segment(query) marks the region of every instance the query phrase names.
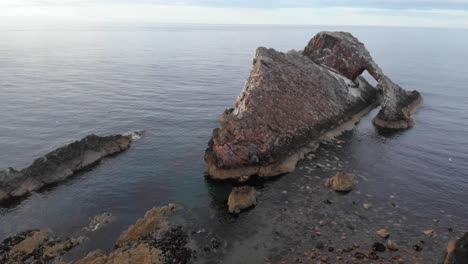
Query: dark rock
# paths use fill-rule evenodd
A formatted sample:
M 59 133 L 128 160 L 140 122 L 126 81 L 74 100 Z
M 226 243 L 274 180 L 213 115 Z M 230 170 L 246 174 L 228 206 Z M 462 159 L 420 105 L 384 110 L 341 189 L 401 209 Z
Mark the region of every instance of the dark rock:
M 378 252 L 384 252 L 386 249 L 385 245 L 379 242 L 375 242 L 372 247 L 372 250 Z
M 413 244 L 413 249 L 418 252 L 423 250 L 422 246 L 418 245 L 420 244 L 415 244 L 414 246 Z
M 418 91 L 409 92 L 404 90 L 385 75 L 378 65 L 374 61 L 363 43 L 349 33 L 345 32 L 320 32 L 314 37 L 304 49 L 303 54 L 317 63 L 328 67 L 348 78 L 354 80 L 366 70 L 378 82 L 383 94 L 382 108 L 373 121 L 374 124 L 380 127 L 392 129 L 399 129 L 412 127 L 415 123 L 410 117 L 422 103 L 422 98 Z
M 267 176 L 275 176 L 293 171 L 297 163 L 306 153 L 316 149 L 324 137 L 328 139 L 354 127 L 360 118 L 374 107 L 377 99 L 376 90 L 361 77 L 356 79 L 357 88 L 348 88 L 349 79 L 320 65 L 298 52 L 281 53 L 272 49 L 258 48 L 253 69 L 246 85 L 236 103 L 236 110 L 226 111 L 220 116 L 221 127 L 214 130 L 205 155 L 209 177 L 216 179 L 233 179 L 244 180 L 252 175 Z
M 445 256 L 444 264 L 463 264 L 468 263 L 468 234 L 467 232 L 464 236 L 457 240 L 453 240 L 449 242 Z
M 28 167 L 20 171 L 10 168 L 0 172 L 0 202 L 4 201 L 10 198 L 22 196 L 28 193 L 39 189 L 47 185 L 61 181 L 72 176 L 73 174 L 96 164 L 105 157 L 119 153 L 129 148 L 132 140 L 132 135 L 115 135 L 102 137 L 94 135 L 89 135 L 84 138 L 57 149 L 36 160 Z

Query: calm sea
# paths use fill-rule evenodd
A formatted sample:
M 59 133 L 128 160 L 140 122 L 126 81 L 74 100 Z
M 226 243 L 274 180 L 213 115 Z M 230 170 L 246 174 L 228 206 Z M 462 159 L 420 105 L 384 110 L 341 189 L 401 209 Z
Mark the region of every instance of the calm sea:
M 91 133 L 112 134 L 144 129 L 147 133 L 125 153 L 105 161 L 94 169 L 56 186 L 31 195 L 8 208 L 0 208 L 0 239 L 25 229 L 49 227 L 59 234 L 77 234 L 87 223 L 90 216 L 110 210 L 117 218 L 105 236 L 95 236 L 101 245 L 110 247 L 120 231 L 150 208 L 171 202 L 181 204 L 187 209 L 212 207 L 218 188 L 205 180 L 203 154 L 213 128 L 218 126 L 219 115 L 224 109 L 232 107 L 250 72 L 255 49 L 261 45 L 283 51 L 301 50 L 316 33 L 322 30 L 342 30 L 351 32 L 365 44 L 385 73 L 404 88 L 420 90 L 424 98 L 424 105 L 415 117 L 416 126 L 408 131 L 389 135 L 378 133 L 369 121 L 374 112 L 360 124 L 352 134 L 345 155 L 353 159 L 350 166 L 366 175 L 362 188 L 371 189 L 375 199 L 396 195 L 405 205 L 407 217 L 431 219 L 445 217 L 451 222 L 467 226 L 468 203 L 468 31 L 451 29 L 301 26 L 143 26 L 139 27 L 81 27 L 26 30 L 4 30 L 0 32 L 0 168 L 27 166 L 34 159 L 58 147 Z M 281 185 L 283 178 L 270 184 Z M 225 210 L 216 206 L 210 210 Z

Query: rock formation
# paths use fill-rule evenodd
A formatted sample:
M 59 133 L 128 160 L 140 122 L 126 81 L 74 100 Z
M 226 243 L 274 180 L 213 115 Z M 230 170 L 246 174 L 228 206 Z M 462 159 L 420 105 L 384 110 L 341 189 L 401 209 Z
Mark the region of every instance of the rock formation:
M 241 187 L 235 187 L 230 194 L 228 200 L 228 209 L 231 214 L 239 214 L 242 210 L 247 209 L 256 205 L 256 192 L 255 188 L 248 186 L 243 186 Z
M 221 127 L 214 130 L 204 158 L 208 164 L 208 174 L 214 179 L 245 179 L 252 175 L 273 176 L 291 172 L 304 154 L 316 148 L 322 137 L 337 135 L 344 130 L 351 129 L 360 118 L 374 107 L 377 100 L 377 91 L 360 76 L 353 82 L 346 77 L 316 63 L 299 52 L 282 53 L 272 49 L 258 48 L 251 73 L 247 83 L 236 103 L 236 109 L 226 110 L 221 116 Z
M 463 237 L 457 240 L 450 241 L 447 247 L 447 252 L 446 252 L 444 264 L 463 264 L 468 263 L 468 233 L 466 233 Z
M 8 264 L 27 263 L 48 263 L 67 252 L 81 243 L 86 239 L 83 237 L 73 238 L 62 241 L 53 237 L 49 231 L 45 230 L 29 230 L 31 231 L 26 231 L 6 239 L 0 244 L 0 263 Z
M 348 192 L 352 190 L 354 186 L 354 177 L 353 175 L 348 173 L 338 172 L 336 175 L 330 178 L 324 180 L 324 186 L 333 190 L 337 192 Z
M 173 226 L 167 221 L 167 217 L 176 210 L 176 205 L 170 205 L 158 208 L 154 208 L 148 211 L 143 218 L 139 220 L 120 235 L 115 245 L 114 250 L 108 253 L 101 251 L 93 251 L 83 258 L 75 262 L 75 264 L 118 264 L 135 263 L 152 264 L 175 263 L 188 263 L 192 255 L 192 250 L 186 247 L 187 240 L 187 236 L 181 227 Z
M 208 174 L 215 179 L 226 179 L 247 180 L 251 175 L 268 176 L 275 176 L 293 171 L 297 162 L 304 154 L 316 148 L 321 140 L 325 138 L 329 139 L 346 130 L 352 129 L 354 124 L 358 122 L 360 118 L 374 107 L 377 101 L 377 89 L 368 84 L 361 75 L 366 70 L 378 81 L 383 97 L 381 101 L 382 109 L 373 121 L 376 126 L 396 129 L 411 127 L 414 123 L 410 116 L 421 102 L 421 96 L 417 91 L 407 92 L 391 81 L 373 60 L 364 45 L 350 34 L 342 32 L 321 32 L 313 38 L 302 53 L 293 51 L 286 53 L 279 52 L 272 49 L 258 48 L 251 73 L 246 85 L 238 99 L 234 108 L 225 111 L 220 117 L 221 127 L 215 129 L 205 154 L 205 160 L 208 165 Z
M 77 172 L 87 168 L 96 164 L 105 157 L 121 152 L 129 148 L 132 141 L 132 135 L 115 135 L 102 137 L 94 135 L 89 135 L 84 138 L 57 149 L 36 160 L 28 167 L 20 171 L 10 168 L 6 170 L 0 171 L 0 203 L 10 198 L 19 197 L 50 184 L 58 182 L 70 177 Z
M 343 32 L 320 32 L 314 37 L 304 49 L 303 54 L 317 63 L 330 68 L 348 78 L 354 80 L 366 70 L 378 83 L 383 93 L 382 108 L 378 114 L 373 120 L 374 124 L 380 127 L 392 129 L 399 129 L 412 127 L 415 123 L 410 117 L 417 109 L 422 101 L 421 95 L 416 91 L 409 92 L 404 90 L 385 75 L 378 65 L 373 60 L 363 43 L 349 33 Z

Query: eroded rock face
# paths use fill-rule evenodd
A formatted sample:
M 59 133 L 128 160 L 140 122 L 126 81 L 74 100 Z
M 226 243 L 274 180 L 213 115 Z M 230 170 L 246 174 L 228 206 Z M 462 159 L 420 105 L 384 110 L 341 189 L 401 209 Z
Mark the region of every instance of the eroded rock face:
M 108 253 L 100 251 L 95 251 L 90 253 L 85 257 L 73 263 L 76 264 L 122 264 L 133 263 L 152 264 L 175 263 L 188 263 L 192 255 L 192 251 L 186 247 L 187 241 L 187 235 L 180 226 L 173 226 L 167 221 L 167 217 L 176 210 L 176 205 L 170 205 L 158 208 L 154 208 L 148 211 L 143 218 L 140 219 L 121 234 L 115 245 L 114 250 Z
M 213 131 L 213 135 L 205 154 L 205 159 L 208 164 L 208 174 L 214 179 L 234 179 L 243 180 L 252 175 L 267 176 L 279 175 L 293 171 L 297 163 L 305 153 L 316 148 L 321 137 L 333 130 L 340 132 L 346 123 L 355 124 L 362 115 L 371 110 L 376 101 L 377 91 L 362 78 L 358 77 L 355 82 L 314 62 L 309 58 L 298 52 L 281 53 L 272 49 L 258 48 L 254 62 L 254 66 L 247 83 L 236 103 L 236 109 L 226 110 L 221 116 L 221 127 Z
M 450 241 L 447 247 L 447 250 L 445 258 L 444 264 L 461 264 L 468 263 L 468 233 L 466 233 L 463 237 L 457 240 Z
M 82 243 L 85 239 L 84 237 L 73 238 L 64 240 L 64 241 L 54 238 L 49 230 L 29 230 L 31 231 L 26 231 L 6 239 L 0 244 L 0 263 L 10 264 L 23 263 L 46 263 L 51 262 L 78 245 Z
M 46 185 L 64 180 L 79 171 L 94 165 L 100 161 L 105 157 L 121 152 L 129 148 L 132 141 L 132 135 L 115 135 L 102 137 L 94 135 L 89 135 L 84 138 L 57 149 L 36 160 L 28 167 L 20 171 L 10 168 L 6 170 L 0 171 L 0 203 L 10 198 L 22 196 L 30 192 L 41 188 Z
M 241 187 L 235 187 L 230 194 L 228 200 L 228 209 L 231 214 L 239 214 L 242 210 L 247 209 L 256 205 L 256 189 L 250 186 L 243 186 Z
M 383 93 L 383 99 L 381 103 L 382 109 L 374 119 L 373 123 L 380 127 L 392 129 L 402 129 L 412 127 L 414 123 L 410 116 L 415 112 L 422 102 L 422 98 L 418 91 L 413 91 L 409 92 L 404 90 L 385 75 L 378 65 L 374 61 L 363 43 L 349 33 L 345 32 L 321 32 L 314 36 L 302 53 L 317 63 L 328 67 L 352 80 L 354 80 L 366 70 L 370 73 L 378 83 Z

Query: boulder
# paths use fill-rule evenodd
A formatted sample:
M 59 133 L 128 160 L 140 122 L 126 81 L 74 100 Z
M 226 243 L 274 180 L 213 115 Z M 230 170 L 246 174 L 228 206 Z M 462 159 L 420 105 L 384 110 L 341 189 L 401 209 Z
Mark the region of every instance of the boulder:
M 327 67 L 343 75 L 352 80 L 354 80 L 366 70 L 378 82 L 383 95 L 381 102 L 382 107 L 378 114 L 373 121 L 376 126 L 391 129 L 405 129 L 413 126 L 414 122 L 410 117 L 419 107 L 422 103 L 422 98 L 419 92 L 415 91 L 408 92 L 404 90 L 383 73 L 379 66 L 375 63 L 366 47 L 356 38 L 349 33 L 345 32 L 321 32 L 314 36 L 302 53 L 317 63 Z
M 348 173 L 338 172 L 336 175 L 330 178 L 324 180 L 324 186 L 338 192 L 348 192 L 352 190 L 354 186 L 354 177 L 353 175 Z
M 467 232 L 464 236 L 457 240 L 453 240 L 449 242 L 445 256 L 444 264 L 463 264 L 468 263 L 468 234 Z
M 377 98 L 377 90 L 360 77 L 353 81 L 338 73 L 316 63 L 301 53 L 293 51 L 285 53 L 261 47 L 257 49 L 252 71 L 245 87 L 236 103 L 236 108 L 226 110 L 220 117 L 221 127 L 215 129 L 205 154 L 205 160 L 208 165 L 208 174 L 211 178 L 245 180 L 254 174 L 263 177 L 280 175 L 293 171 L 298 161 L 303 158 L 304 154 L 316 149 L 324 137 L 328 139 L 353 128 L 360 118 L 376 106 Z
M 59 148 L 37 159 L 28 167 L 19 171 L 12 168 L 0 171 L 0 203 L 10 198 L 22 196 L 39 189 L 47 185 L 61 181 L 70 177 L 74 174 L 98 163 L 105 157 L 119 153 L 129 148 L 132 141 L 132 135 L 119 135 L 103 136 L 89 135 L 84 138 Z
M 238 214 L 243 210 L 252 207 L 256 205 L 256 192 L 255 188 L 248 186 L 243 186 L 241 187 L 237 187 L 233 188 L 233 189 L 229 196 L 228 201 L 229 212 L 233 214 Z

